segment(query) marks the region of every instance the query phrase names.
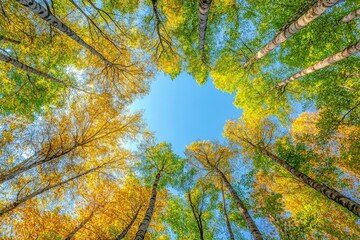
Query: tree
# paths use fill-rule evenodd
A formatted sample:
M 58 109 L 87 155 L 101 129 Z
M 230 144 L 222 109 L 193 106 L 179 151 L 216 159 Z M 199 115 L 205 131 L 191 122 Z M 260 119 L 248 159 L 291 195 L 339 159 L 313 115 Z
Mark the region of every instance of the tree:
M 360 16 L 360 8 L 357 9 L 351 12 L 347 15 L 342 18 L 341 21 L 345 23 L 347 23 L 354 19 L 354 18 L 358 18 L 356 17 Z
M 108 147 L 116 145 L 116 139 L 130 137 L 134 137 L 141 131 L 140 114 L 128 115 L 124 114 L 125 109 L 115 107 L 109 95 L 102 95 L 95 98 L 84 99 L 79 102 L 74 102 L 70 109 L 73 118 L 69 119 L 66 111 L 61 115 L 51 117 L 43 123 L 43 127 L 40 132 L 30 133 L 32 135 L 23 137 L 21 145 L 31 149 L 25 158 L 15 152 L 9 154 L 7 157 L 16 159 L 12 164 L 8 164 L 4 169 L 1 169 L 0 180 L 0 184 L 10 180 L 38 166 L 56 161 L 61 158 L 70 154 L 75 154 L 71 157 L 86 155 L 86 151 L 81 151 L 81 148 L 88 148 L 99 152 L 106 151 L 105 142 L 109 143 Z M 16 146 L 7 146 L 11 148 Z M 2 157 L 6 161 L 5 156 Z
M 230 192 L 234 200 L 252 235 L 254 239 L 262 239 L 262 236 L 255 223 L 249 213 L 245 205 L 236 192 L 226 176 L 220 168 L 225 166 L 228 164 L 228 160 L 234 156 L 234 152 L 224 146 L 217 144 L 212 143 L 208 141 L 202 142 L 195 142 L 188 146 L 186 152 L 189 159 L 194 159 L 199 162 L 209 171 L 215 171 L 218 177 L 224 181 L 225 185 Z
M 150 174 L 155 174 L 155 179 L 152 186 L 151 196 L 149 202 L 145 215 L 137 231 L 135 239 L 144 239 L 146 233 L 149 227 L 154 212 L 156 201 L 158 188 L 161 178 L 164 182 L 164 184 L 171 182 L 170 174 L 173 174 L 177 172 L 182 171 L 182 161 L 177 155 L 173 153 L 171 149 L 171 145 L 164 142 L 157 144 L 150 140 L 147 144 L 143 146 L 144 150 L 142 154 L 141 169 L 146 172 L 145 179 L 148 175 L 150 180 Z
M 234 236 L 232 229 L 231 224 L 227 211 L 226 203 L 226 199 L 223 185 L 223 181 L 222 183 L 221 193 L 222 197 L 222 204 L 224 216 L 224 220 L 225 219 L 229 234 L 229 236 L 230 240 L 234 240 L 235 239 Z
M 199 37 L 200 53 L 204 62 L 205 59 L 204 47 L 205 43 L 205 37 L 207 26 L 209 12 L 212 0 L 200 0 L 199 3 Z
M 82 39 L 71 29 L 62 22 L 55 16 L 52 14 L 50 10 L 45 8 L 35 1 L 33 0 L 18 0 L 19 3 L 28 8 L 43 19 L 67 35 L 79 44 L 86 48 L 87 49 L 93 54 L 100 58 L 103 61 L 110 66 L 111 66 L 115 65 L 104 57 L 104 56 L 89 45 Z
M 276 85 L 275 88 L 280 88 L 284 89 L 287 85 L 288 84 L 296 79 L 311 73 L 318 70 L 329 66 L 335 63 L 345 59 L 355 54 L 360 51 L 360 42 L 357 42 L 357 43 L 346 48 L 340 52 L 337 53 L 311 66 L 306 69 L 299 72 L 284 80 Z
M 294 34 L 306 26 L 311 22 L 317 18 L 329 8 L 338 3 L 340 0 L 319 0 L 303 15 L 288 27 L 283 30 L 264 47 L 259 51 L 250 59 L 244 64 L 244 68 L 251 64 L 255 61 L 262 58 L 266 55 L 272 50 L 284 42 Z
M 124 238 L 127 233 L 134 223 L 137 218 L 138 215 L 141 208 L 141 206 L 139 206 L 130 222 L 129 223 L 126 227 L 115 239 L 115 240 L 119 240 Z
M 0 53 L 0 60 L 4 62 L 12 64 L 12 65 L 30 73 L 35 74 L 58 83 L 62 84 L 66 86 L 69 86 L 69 84 L 61 80 L 55 78 L 45 73 L 24 64 L 3 54 Z
M 269 151 L 269 145 L 274 136 L 275 126 L 270 120 L 262 120 L 256 124 L 260 124 L 254 129 L 248 129 L 247 122 L 241 119 L 237 122 L 229 121 L 224 128 L 224 135 L 233 142 L 243 145 L 247 145 L 251 148 L 255 149 L 275 162 L 281 165 L 285 169 L 296 177 L 300 181 L 322 194 L 329 199 L 339 204 L 353 213 L 358 216 L 360 215 L 360 205 L 334 189 L 318 182 L 293 167 L 283 159 Z

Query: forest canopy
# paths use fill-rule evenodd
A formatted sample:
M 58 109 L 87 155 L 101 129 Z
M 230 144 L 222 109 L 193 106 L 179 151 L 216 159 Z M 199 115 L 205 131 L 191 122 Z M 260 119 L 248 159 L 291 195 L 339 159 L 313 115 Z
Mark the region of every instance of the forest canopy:
M 353 0 L 201 0 L 195 1 L 173 0 L 68 0 L 0 0 L 0 239 L 113 239 L 201 239 L 360 239 L 360 3 Z M 181 81 L 185 72 L 200 88 L 209 81 L 217 90 L 232 96 L 234 107 L 243 110 L 239 119 L 227 119 L 220 136 L 216 139 L 200 139 L 187 143 L 182 152 L 174 152 L 172 143 L 160 138 L 147 124 L 142 112 L 133 110 L 131 104 L 149 94 L 153 82 L 161 73 L 169 77 L 169 81 Z M 213 127 L 209 122 L 203 122 L 208 129 Z

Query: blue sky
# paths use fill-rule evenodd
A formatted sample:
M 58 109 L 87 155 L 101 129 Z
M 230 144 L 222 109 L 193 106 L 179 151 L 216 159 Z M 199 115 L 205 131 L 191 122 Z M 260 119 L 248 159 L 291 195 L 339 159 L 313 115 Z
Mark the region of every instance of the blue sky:
M 240 118 L 242 111 L 236 108 L 232 105 L 233 97 L 216 89 L 210 79 L 204 86 L 199 86 L 193 78 L 186 74 L 181 74 L 175 80 L 171 80 L 167 75 L 159 74 L 152 83 L 150 93 L 141 99 L 136 101 L 131 108 L 143 111 L 149 130 L 154 131 L 158 141 L 166 141 L 172 144 L 174 152 L 182 156 L 185 149 L 185 146 L 196 140 L 223 140 L 222 135 L 222 130 L 226 120 Z

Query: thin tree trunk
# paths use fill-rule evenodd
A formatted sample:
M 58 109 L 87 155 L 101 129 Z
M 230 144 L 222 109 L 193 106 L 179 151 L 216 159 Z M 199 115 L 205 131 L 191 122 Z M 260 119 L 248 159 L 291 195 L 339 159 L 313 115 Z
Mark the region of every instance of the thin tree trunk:
M 82 176 L 86 175 L 95 171 L 103 166 L 104 165 L 96 167 L 81 173 L 75 176 L 61 182 L 55 184 L 49 185 L 43 188 L 37 190 L 26 196 L 16 200 L 15 202 L 6 206 L 0 210 L 0 216 L 11 211 L 21 204 L 45 192 L 52 189 L 63 185 Z
M 201 55 L 204 60 L 204 52 L 205 38 L 207 26 L 208 16 L 212 0 L 200 0 L 199 3 L 199 42 Z
M 17 0 L 19 3 L 28 8 L 33 12 L 38 15 L 43 19 L 53 26 L 55 27 L 67 35 L 75 41 L 87 49 L 93 54 L 97 56 L 110 66 L 113 66 L 114 64 L 108 60 L 101 54 L 92 47 L 89 45 L 82 39 L 72 30 L 62 22 L 56 17 L 47 9 L 42 6 L 34 0 Z
M 306 26 L 311 22 L 317 18 L 328 9 L 342 0 L 319 0 L 303 15 L 296 21 L 282 31 L 278 34 L 271 41 L 244 64 L 244 68 L 250 65 L 257 60 L 265 56 L 272 50 L 284 42 L 294 34 Z
M 350 13 L 341 19 L 342 22 L 347 23 L 354 19 L 355 18 L 359 17 L 360 15 L 360 8 L 359 8 L 354 11 Z
M 345 59 L 354 54 L 358 53 L 360 50 L 360 42 L 357 42 L 357 43 L 346 48 L 340 52 L 337 53 L 313 65 L 308 68 L 297 73 L 277 84 L 274 88 L 280 88 L 284 87 L 289 83 L 301 77 L 316 71 L 323 68 L 327 67 L 337 62 Z
M 90 221 L 94 214 L 94 212 L 93 210 L 87 218 L 86 218 L 77 226 L 66 236 L 65 240 L 69 240 L 72 239 L 75 234 L 89 221 Z
M 130 229 L 137 218 L 138 214 L 139 213 L 142 206 L 139 206 L 139 207 L 136 212 L 132 219 L 125 229 L 113 240 L 118 240 L 123 239 L 126 235 L 127 233 Z
M 0 184 L 4 183 L 5 182 L 14 178 L 20 174 L 37 166 L 41 165 L 45 163 L 53 160 L 65 155 L 73 150 L 79 146 L 81 146 L 81 144 L 78 144 L 64 151 L 59 152 L 61 153 L 56 152 L 55 154 L 48 156 L 49 155 L 46 156 L 42 159 L 38 161 L 36 161 L 28 165 L 22 166 L 17 165 L 7 173 L 2 175 L 0 175 Z
M 61 80 L 55 78 L 45 73 L 31 67 L 20 62 L 15 59 L 9 57 L 5 55 L 0 53 L 0 61 L 6 62 L 12 64 L 12 65 L 25 71 L 40 76 L 58 83 L 62 84 L 66 86 L 70 86 L 68 84 Z
M 160 179 L 162 170 L 160 170 L 157 174 L 155 180 L 153 184 L 151 197 L 149 203 L 146 213 L 140 225 L 136 234 L 135 240 L 143 240 L 144 238 L 150 223 L 153 214 L 156 201 L 158 183 Z
M 228 230 L 230 238 L 230 240 L 235 240 L 234 235 L 232 230 L 230 221 L 227 213 L 226 204 L 226 200 L 224 191 L 223 182 L 222 180 L 222 190 L 221 188 L 222 196 L 222 204 L 223 208 L 224 216 Z
M 215 169 L 218 174 L 222 179 L 224 182 L 226 187 L 230 192 L 240 212 L 246 223 L 246 224 L 255 240 L 263 240 L 262 235 L 258 229 L 255 223 L 249 213 L 244 204 L 239 197 L 237 193 L 233 188 L 229 181 L 228 181 L 226 177 L 220 169 L 216 168 Z
M 202 216 L 201 212 L 199 213 L 197 213 L 194 205 L 192 201 L 191 194 L 190 190 L 187 194 L 188 196 L 188 198 L 192 211 L 193 214 L 197 224 L 199 230 L 200 240 L 204 240 L 204 235 L 202 221 L 201 214 Z
M 360 217 L 360 205 L 354 201 L 346 197 L 334 189 L 331 188 L 319 183 L 313 179 L 302 173 L 288 164 L 288 163 L 265 149 L 251 144 L 253 146 L 260 150 L 262 153 L 281 165 L 283 167 L 292 174 L 299 180 L 324 195 L 329 199 L 341 205 L 359 217 Z
M 17 44 L 18 44 L 22 43 L 20 41 L 5 37 L 5 36 L 0 35 L 0 41 L 5 41 Z

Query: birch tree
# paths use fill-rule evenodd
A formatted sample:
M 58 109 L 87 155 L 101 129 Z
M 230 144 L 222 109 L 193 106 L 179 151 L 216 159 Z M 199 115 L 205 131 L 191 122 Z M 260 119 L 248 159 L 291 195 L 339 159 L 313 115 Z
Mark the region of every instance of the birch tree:
M 41 18 L 67 35 L 79 44 L 90 51 L 90 52 L 98 57 L 108 65 L 113 66 L 114 64 L 103 56 L 102 54 L 97 51 L 76 34 L 75 32 L 62 22 L 55 16 L 54 16 L 50 10 L 44 7 L 38 3 L 34 0 L 19 0 L 17 1 L 25 7 L 26 7 Z
M 256 124 L 250 124 L 255 128 L 247 129 L 247 122 L 241 119 L 237 122 L 229 121 L 224 129 L 224 135 L 235 143 L 258 150 L 262 154 L 280 165 L 300 181 L 322 194 L 329 199 L 339 204 L 353 213 L 358 216 L 360 215 L 360 205 L 356 202 L 345 196 L 336 190 L 323 184 L 318 182 L 312 178 L 301 172 L 292 166 L 285 160 L 274 154 L 269 149 L 269 143 L 273 140 L 275 128 L 275 125 L 268 120 L 262 120 L 257 127 Z
M 319 62 L 318 62 L 311 66 L 289 77 L 276 85 L 274 88 L 278 88 L 283 89 L 291 82 L 299 78 L 316 71 L 327 67 L 332 65 L 353 55 L 359 52 L 360 50 L 360 42 L 358 42 L 346 48 L 340 52 L 337 53 Z
M 279 33 L 265 46 L 246 62 L 243 64 L 244 68 L 250 65 L 257 60 L 262 58 L 268 54 L 272 50 L 284 42 L 293 35 L 300 30 L 306 26 L 317 18 L 327 10 L 339 2 L 339 0 L 319 0 L 303 15 L 288 27 L 283 30 Z

